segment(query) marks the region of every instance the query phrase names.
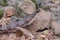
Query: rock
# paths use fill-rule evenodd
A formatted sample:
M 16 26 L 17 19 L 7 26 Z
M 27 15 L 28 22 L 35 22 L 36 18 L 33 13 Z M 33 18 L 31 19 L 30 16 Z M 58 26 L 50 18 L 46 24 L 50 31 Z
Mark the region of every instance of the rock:
M 59 33 L 60 27 L 59 29 L 60 23 L 60 8 L 59 4 L 60 6 L 60 1 L 58 0 L 54 0 L 56 1 L 52 0 L 54 1 L 54 5 L 56 6 L 51 7 L 50 10 L 52 13 L 52 19 L 51 26 L 54 31 L 55 35 L 60 35 L 60 31 Z
M 60 38 L 55 38 L 57 39 L 52 39 L 55 40 L 60 40 Z
M 60 35 L 60 20 L 56 21 L 52 21 L 51 23 L 51 27 L 53 30 L 55 34 L 56 35 Z
M 7 0 L 0 0 L 0 6 L 7 6 Z
M 38 13 L 35 17 L 35 19 L 31 26 L 27 27 L 31 30 L 34 31 L 41 30 L 45 28 L 49 28 L 49 25 L 51 17 L 51 13 L 47 11 L 47 12 L 43 10 L 40 10 L 42 11 Z
M 40 5 L 38 6 L 45 10 L 50 10 L 50 8 L 53 8 L 60 4 L 60 0 L 36 0 L 37 4 L 38 5 Z
M 16 9 L 10 6 L 6 6 L 8 7 L 4 7 L 4 15 L 6 16 L 10 16 L 14 15 L 15 10 Z
M 38 4 L 40 8 L 41 6 L 41 8 L 46 10 L 50 10 L 50 7 L 54 6 L 54 2 L 51 0 L 36 0 L 37 4 L 37 6 Z
M 50 8 L 50 9 L 52 13 L 52 20 L 60 20 L 60 7 L 58 6 L 56 7 L 54 7 Z
M 15 36 L 17 35 L 13 33 L 9 34 L 5 35 L 4 33 L 0 39 L 1 40 L 15 40 L 16 39 L 17 40 L 19 38 Z
M 24 12 L 28 14 L 33 14 L 31 13 L 35 12 L 35 8 L 36 10 L 35 5 L 32 1 L 28 0 L 26 0 L 18 4 L 18 7 L 24 11 Z
M 19 40 L 25 40 L 25 37 L 23 36 L 19 38 L 21 39 Z
M 17 7 L 18 3 L 24 0 L 7 0 L 8 5 L 11 6 Z
M 8 40 L 15 40 L 16 38 L 16 34 L 10 34 Z
M 0 7 L 0 20 L 3 16 L 4 11 L 3 13 L 3 7 L 1 5 Z
M 44 33 L 45 34 L 47 38 L 52 39 L 54 38 L 54 35 L 52 30 L 45 30 Z

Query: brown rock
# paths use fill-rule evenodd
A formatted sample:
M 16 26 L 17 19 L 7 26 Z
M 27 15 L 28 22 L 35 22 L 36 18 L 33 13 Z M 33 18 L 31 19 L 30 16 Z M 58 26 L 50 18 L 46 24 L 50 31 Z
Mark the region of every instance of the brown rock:
M 4 11 L 5 15 L 6 16 L 12 16 L 14 14 L 15 10 L 16 9 L 10 6 L 8 6 L 4 8 L 5 13 Z

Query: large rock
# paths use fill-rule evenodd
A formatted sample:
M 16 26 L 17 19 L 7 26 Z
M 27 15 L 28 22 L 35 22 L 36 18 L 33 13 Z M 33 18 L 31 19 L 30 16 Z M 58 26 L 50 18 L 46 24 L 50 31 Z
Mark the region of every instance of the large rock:
M 60 20 L 56 21 L 52 21 L 51 23 L 51 26 L 55 34 L 56 35 L 60 35 Z
M 31 30 L 34 31 L 41 30 L 47 28 L 49 28 L 49 25 L 51 17 L 51 13 L 47 11 L 47 12 L 43 10 L 40 11 L 42 12 L 40 12 L 36 15 L 34 19 L 35 19 L 31 26 L 27 27 Z
M 58 6 L 54 7 L 50 8 L 50 9 L 52 13 L 52 20 L 60 20 L 60 7 Z
M 13 33 L 10 34 L 4 35 L 0 35 L 0 40 L 18 40 L 20 37 L 19 38 L 15 36 L 17 35 Z
M 17 8 L 15 13 L 15 17 L 16 16 L 20 18 L 21 17 L 28 16 L 26 15 L 31 14 L 35 12 L 36 8 L 35 9 L 35 4 L 30 0 L 8 0 L 8 4 L 9 6 L 13 6 L 13 7 Z
M 33 14 L 31 13 L 35 12 L 35 8 L 36 10 L 35 5 L 32 1 L 28 0 L 26 0 L 24 1 L 19 3 L 18 6 L 18 7 L 24 11 L 24 12 L 28 14 Z
M 55 1 L 55 6 L 50 8 L 50 9 L 52 13 L 52 19 L 51 26 L 54 31 L 55 35 L 60 35 L 60 31 L 59 33 L 60 27 L 59 28 L 60 24 L 60 8 L 59 4 L 60 6 L 60 1 L 58 0 Z
M 55 8 L 54 7 L 58 8 L 56 6 L 60 4 L 60 0 L 36 0 L 38 6 L 42 8 L 42 9 L 49 10 L 51 9 L 49 8 L 53 8 L 51 7 Z
M 22 1 L 23 0 L 7 0 L 8 5 L 11 6 L 17 7 L 18 3 Z

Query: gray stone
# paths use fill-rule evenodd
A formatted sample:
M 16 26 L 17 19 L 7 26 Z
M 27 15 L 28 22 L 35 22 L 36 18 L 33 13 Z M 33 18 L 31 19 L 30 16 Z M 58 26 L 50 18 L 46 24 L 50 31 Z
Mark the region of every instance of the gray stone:
M 33 14 L 31 13 L 35 12 L 36 8 L 35 9 L 35 5 L 32 1 L 28 0 L 25 0 L 27 1 L 24 1 L 18 4 L 18 7 L 24 11 L 24 12 L 28 14 Z
M 45 28 L 49 28 L 49 25 L 51 17 L 51 13 L 49 12 L 47 12 L 43 10 L 40 10 L 42 11 L 38 13 L 35 17 L 35 19 L 31 26 L 27 27 L 31 30 L 34 31 L 41 30 Z
M 51 23 L 51 26 L 55 34 L 56 35 L 60 35 L 60 20 L 56 21 L 52 21 Z
M 55 20 L 60 20 L 60 7 L 58 6 L 56 7 L 54 7 L 50 8 L 50 9 L 52 13 L 52 19 Z

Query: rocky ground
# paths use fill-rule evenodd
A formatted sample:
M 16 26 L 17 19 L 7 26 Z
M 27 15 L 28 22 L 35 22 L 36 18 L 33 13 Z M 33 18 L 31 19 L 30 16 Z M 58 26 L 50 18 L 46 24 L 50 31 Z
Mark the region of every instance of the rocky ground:
M 60 40 L 60 0 L 0 0 L 0 40 Z

